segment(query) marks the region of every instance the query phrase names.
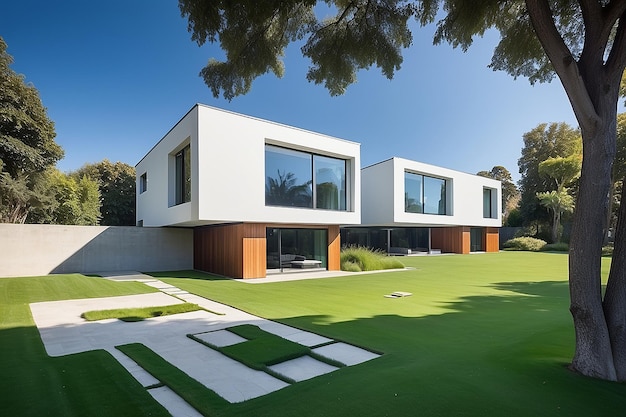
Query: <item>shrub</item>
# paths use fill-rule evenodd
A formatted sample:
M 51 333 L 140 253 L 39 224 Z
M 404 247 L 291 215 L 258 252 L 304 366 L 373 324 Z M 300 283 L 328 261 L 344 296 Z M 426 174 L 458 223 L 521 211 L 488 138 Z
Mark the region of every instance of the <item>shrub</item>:
M 567 243 L 562 242 L 558 243 L 546 244 L 545 246 L 541 247 L 540 251 L 549 251 L 566 252 L 569 250 L 569 246 Z
M 508 240 L 504 243 L 503 247 L 509 250 L 532 251 L 538 251 L 547 244 L 545 241 L 540 239 L 529 237 L 519 237 Z
M 368 248 L 359 246 L 349 246 L 341 250 L 341 266 L 342 270 L 351 272 L 366 271 L 389 269 L 404 268 L 404 264 L 395 258 L 389 257 L 383 252 L 376 250 L 372 250 Z
M 614 248 L 612 245 L 607 245 L 609 246 L 604 246 L 602 249 L 602 256 L 612 257 Z

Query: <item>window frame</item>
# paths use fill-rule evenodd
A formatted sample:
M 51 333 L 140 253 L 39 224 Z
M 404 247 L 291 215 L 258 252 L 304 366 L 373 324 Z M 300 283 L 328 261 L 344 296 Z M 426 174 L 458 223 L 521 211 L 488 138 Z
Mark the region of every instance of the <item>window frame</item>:
M 139 181 L 139 193 L 142 194 L 148 190 L 147 173 L 148 172 L 145 172 L 140 176 Z
M 404 212 L 414 214 L 441 215 L 448 215 L 449 208 L 448 207 L 448 195 L 449 180 L 445 178 L 429 175 L 405 169 L 404 172 Z M 443 182 L 443 193 L 440 189 L 440 198 L 438 201 L 438 205 L 437 212 L 427 211 L 426 197 L 427 193 L 426 187 L 427 183 L 427 179 L 437 180 Z M 413 181 L 419 179 L 420 194 L 417 206 L 419 206 L 419 211 L 409 211 L 407 185 L 407 176 L 414 176 Z M 441 208 L 443 208 L 443 212 L 439 212 Z
M 188 144 L 174 154 L 174 164 L 175 178 L 174 183 L 175 187 L 174 194 L 174 205 L 180 205 L 191 201 L 191 155 L 190 144 Z
M 265 206 L 272 207 L 286 207 L 318 210 L 341 211 L 349 211 L 349 185 L 350 181 L 349 170 L 350 159 L 342 158 L 314 152 L 286 147 L 269 143 L 265 143 L 264 153 L 265 161 L 264 167 L 265 179 Z M 310 171 L 306 180 L 302 185 L 310 184 L 310 205 L 291 205 L 276 203 L 268 203 L 268 177 L 268 170 L 267 157 L 268 149 L 272 152 L 272 149 L 277 149 L 276 153 L 286 153 L 285 151 L 306 156 L 309 162 Z M 337 208 L 319 207 L 318 196 L 319 196 L 318 183 L 317 163 L 318 157 L 320 162 L 337 161 L 343 163 L 343 183 L 340 184 Z

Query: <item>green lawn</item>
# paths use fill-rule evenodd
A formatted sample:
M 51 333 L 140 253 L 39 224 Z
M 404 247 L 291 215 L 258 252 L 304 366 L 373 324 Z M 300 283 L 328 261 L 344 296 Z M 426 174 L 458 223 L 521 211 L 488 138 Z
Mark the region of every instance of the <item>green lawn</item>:
M 155 291 L 150 287 L 134 282 L 118 283 L 98 278 L 88 278 L 81 275 L 60 275 L 32 278 L 0 278 L 0 416 L 165 416 L 169 415 L 121 365 L 105 351 L 95 351 L 62 357 L 51 358 L 47 356 L 27 304 L 33 302 L 136 294 Z
M 305 381 L 257 399 L 216 408 L 215 415 L 228 416 L 418 416 L 610 416 L 623 415 L 626 385 L 583 378 L 566 369 L 573 352 L 573 330 L 568 310 L 567 255 L 544 253 L 504 252 L 493 254 L 401 258 L 416 270 L 256 285 L 191 273 L 158 273 L 166 283 L 242 309 L 251 313 L 383 353 L 380 358 Z M 47 358 L 26 304 L 31 301 L 111 295 L 147 291 L 141 284 L 115 283 L 76 275 L 51 278 L 0 279 L 0 364 L 2 371 L 0 415 L 163 415 L 157 404 L 103 351 L 62 358 Z M 392 299 L 383 297 L 393 291 L 413 292 L 411 297 Z M 607 274 L 609 260 L 603 266 Z

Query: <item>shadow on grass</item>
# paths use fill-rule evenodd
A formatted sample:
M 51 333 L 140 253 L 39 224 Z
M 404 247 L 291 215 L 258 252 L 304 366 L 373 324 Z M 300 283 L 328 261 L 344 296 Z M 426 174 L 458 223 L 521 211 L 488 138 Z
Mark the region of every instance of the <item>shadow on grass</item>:
M 447 313 L 422 317 L 409 317 L 396 314 L 365 316 L 356 319 L 337 322 L 333 317 L 312 314 L 293 317 L 286 315 L 277 321 L 326 336 L 385 353 L 383 357 L 299 383 L 265 396 L 220 408 L 221 416 L 383 416 L 421 415 L 426 416 L 614 416 L 622 414 L 626 385 L 595 380 L 578 376 L 565 368 L 573 353 L 574 336 L 568 309 L 567 282 L 502 282 L 491 285 L 503 295 L 472 296 L 444 303 Z M 95 351 L 53 359 L 46 355 L 35 327 L 12 327 L 0 331 L 0 366 L 3 371 L 0 387 L 3 397 L 2 412 L 7 415 L 164 415 L 163 411 L 119 364 L 104 351 Z M 409 298 L 388 301 L 390 306 L 414 302 Z M 16 304 L 10 307 L 17 310 L 28 309 L 28 305 Z

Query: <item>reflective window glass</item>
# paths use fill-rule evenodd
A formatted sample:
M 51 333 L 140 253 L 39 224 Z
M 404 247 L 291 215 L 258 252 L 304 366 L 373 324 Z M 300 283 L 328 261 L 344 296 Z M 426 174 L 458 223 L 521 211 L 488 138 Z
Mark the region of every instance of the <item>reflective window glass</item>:
M 429 214 L 437 214 L 441 215 L 446 214 L 446 182 L 442 179 L 424 176 L 424 213 Z
M 418 174 L 405 172 L 405 212 L 416 213 L 423 213 L 422 186 L 423 176 Z
M 320 209 L 339 210 L 346 210 L 346 161 L 339 159 L 328 157 L 315 155 L 313 158 L 315 170 L 316 202 L 316 208 Z
M 265 186 L 265 197 L 266 205 L 271 205 L 301 207 L 313 208 L 312 195 L 312 159 L 310 154 L 303 152 L 267 145 L 265 151 L 265 173 L 266 177 Z

